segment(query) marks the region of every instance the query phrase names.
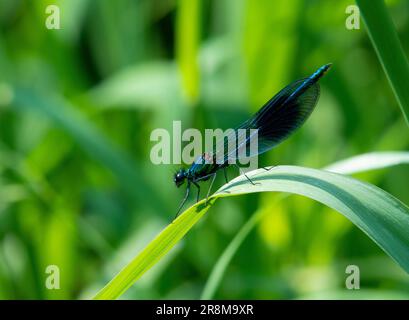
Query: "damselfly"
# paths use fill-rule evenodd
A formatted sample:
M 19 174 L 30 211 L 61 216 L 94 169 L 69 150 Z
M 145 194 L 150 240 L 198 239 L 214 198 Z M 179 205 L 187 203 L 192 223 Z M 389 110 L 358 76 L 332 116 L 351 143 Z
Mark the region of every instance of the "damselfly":
M 273 148 L 289 136 L 304 123 L 312 112 L 319 98 L 320 89 L 318 81 L 330 68 L 332 64 L 326 64 L 318 69 L 315 73 L 306 78 L 298 80 L 288 85 L 266 103 L 257 113 L 234 130 L 234 134 L 238 136 L 239 129 L 244 129 L 245 132 L 256 129 L 258 146 L 256 154 L 246 154 L 246 156 L 256 156 L 265 152 Z M 234 163 L 240 169 L 236 162 L 240 157 L 239 149 L 247 149 L 251 145 L 254 134 L 246 134 L 243 144 L 237 143 L 233 153 L 227 144 L 232 140 L 236 142 L 241 139 L 230 139 L 227 137 L 223 140 L 222 145 L 217 146 L 211 151 L 205 153 L 198 157 L 188 169 L 181 168 L 174 174 L 174 182 L 178 188 L 187 180 L 186 193 L 177 211 L 176 218 L 188 198 L 192 183 L 197 189 L 197 201 L 199 200 L 200 190 L 199 182 L 212 179 L 210 185 L 207 195 L 208 197 L 217 173 L 220 169 L 224 169 L 224 175 L 227 183 L 226 167 Z M 254 185 L 253 181 L 244 174 L 249 181 Z

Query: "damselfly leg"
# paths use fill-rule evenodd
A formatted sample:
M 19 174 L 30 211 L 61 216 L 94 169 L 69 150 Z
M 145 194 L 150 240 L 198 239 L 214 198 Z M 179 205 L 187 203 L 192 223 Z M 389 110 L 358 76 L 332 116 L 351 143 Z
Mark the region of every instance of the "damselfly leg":
M 243 174 L 251 184 L 255 186 L 255 185 L 259 185 L 261 183 L 254 183 L 246 174 L 236 163 L 235 165 L 238 169 L 241 175 L 242 174 Z
M 187 200 L 188 197 L 190 192 L 190 183 L 188 180 L 187 185 L 186 192 L 184 197 L 180 205 L 174 218 L 174 220 L 177 218 L 182 208 Z
M 211 181 L 207 194 L 205 203 L 207 206 L 208 198 L 210 194 L 211 189 L 216 177 L 217 173 L 215 172 Z

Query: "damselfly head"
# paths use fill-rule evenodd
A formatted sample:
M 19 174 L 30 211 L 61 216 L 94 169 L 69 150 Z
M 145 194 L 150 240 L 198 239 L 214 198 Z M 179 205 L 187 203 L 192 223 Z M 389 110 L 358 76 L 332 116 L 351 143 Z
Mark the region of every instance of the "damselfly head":
M 182 168 L 181 167 L 174 175 L 174 182 L 177 187 L 180 187 L 184 182 L 186 178 L 186 170 Z

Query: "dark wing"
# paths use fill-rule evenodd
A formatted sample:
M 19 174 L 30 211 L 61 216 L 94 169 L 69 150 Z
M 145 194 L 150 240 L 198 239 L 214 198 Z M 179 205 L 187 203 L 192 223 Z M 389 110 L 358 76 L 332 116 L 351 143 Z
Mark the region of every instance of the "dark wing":
M 282 90 L 261 109 L 251 120 L 249 127 L 258 129 L 259 150 L 259 154 L 269 150 L 284 140 L 301 126 L 306 120 L 312 112 L 319 98 L 320 90 L 318 82 L 311 83 L 309 78 L 303 80 L 299 80 L 291 84 Z
M 271 99 L 251 118 L 235 129 L 235 134 L 231 134 L 225 137 L 223 143 L 215 147 L 215 159 L 217 163 L 234 162 L 243 156 L 250 157 L 266 152 L 284 140 L 303 124 L 312 112 L 319 98 L 320 89 L 316 79 L 310 78 L 306 78 L 294 82 L 283 89 Z M 255 140 L 257 139 L 258 151 L 252 151 L 250 146 Z M 256 129 L 257 133 L 253 133 Z

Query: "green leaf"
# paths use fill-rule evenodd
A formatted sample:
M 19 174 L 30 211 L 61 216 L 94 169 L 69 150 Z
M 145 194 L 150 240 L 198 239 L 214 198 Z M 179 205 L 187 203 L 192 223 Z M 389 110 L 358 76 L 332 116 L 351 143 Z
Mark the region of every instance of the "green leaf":
M 205 300 L 212 299 L 231 260 L 249 234 L 263 217 L 271 211 L 271 207 L 275 205 L 270 203 L 268 207 L 262 207 L 253 214 L 240 229 L 221 255 L 213 268 L 209 276 L 202 293 L 201 298 Z M 387 152 L 376 152 L 363 154 L 342 160 L 325 167 L 324 170 L 342 174 L 352 174 L 359 173 L 371 170 L 379 169 L 401 164 L 409 163 L 409 152 L 391 151 Z M 276 199 L 276 201 L 283 200 L 285 196 Z
M 190 101 L 190 102 L 195 103 L 199 95 L 199 75 L 198 50 L 200 39 L 200 23 L 201 0 L 179 0 L 178 5 L 176 19 L 176 54 L 182 78 L 182 82 L 186 95 Z
M 210 206 L 204 206 L 204 199 L 191 207 L 182 214 L 174 221 L 170 224 L 152 241 L 124 268 L 100 291 L 97 294 L 93 299 L 116 299 L 122 294 L 137 280 L 171 249 L 175 246 L 175 245 L 193 226 L 206 212 Z M 210 202 L 214 202 L 213 198 Z
M 266 213 L 265 207 L 258 210 L 248 219 L 223 252 L 215 264 L 209 276 L 202 293 L 200 298 L 203 300 L 208 300 L 212 299 L 221 281 L 230 262 L 242 244 L 249 234 L 257 224 L 260 220 Z M 285 198 L 284 194 L 280 197 L 275 199 L 275 201 L 280 200 Z M 267 208 L 270 209 L 270 206 Z
M 397 99 L 407 123 L 409 126 L 409 91 L 406 89 L 409 82 L 409 64 L 400 42 L 392 20 L 389 14 L 386 6 L 383 0 L 356 0 L 364 21 L 366 25 L 369 36 L 395 95 Z
M 409 163 L 409 152 L 399 151 L 394 152 L 376 152 L 368 153 L 360 155 L 336 162 L 324 168 L 326 170 L 337 173 L 346 174 L 351 174 L 363 172 L 372 170 L 376 169 L 380 169 L 400 164 Z
M 321 170 L 292 166 L 277 166 L 268 171 L 261 169 L 246 173 L 257 185 L 253 185 L 243 176 L 239 176 L 225 185 L 209 198 L 207 206 L 204 199 L 188 209 L 167 227 L 96 295 L 94 299 L 113 299 L 117 298 L 148 270 L 178 242 L 214 203 L 215 199 L 249 193 L 273 191 L 285 192 L 303 195 L 320 202 L 340 212 L 361 229 L 408 272 L 409 268 L 409 235 L 407 231 L 409 227 L 409 208 L 391 195 L 384 191 L 374 186 L 349 177 Z

